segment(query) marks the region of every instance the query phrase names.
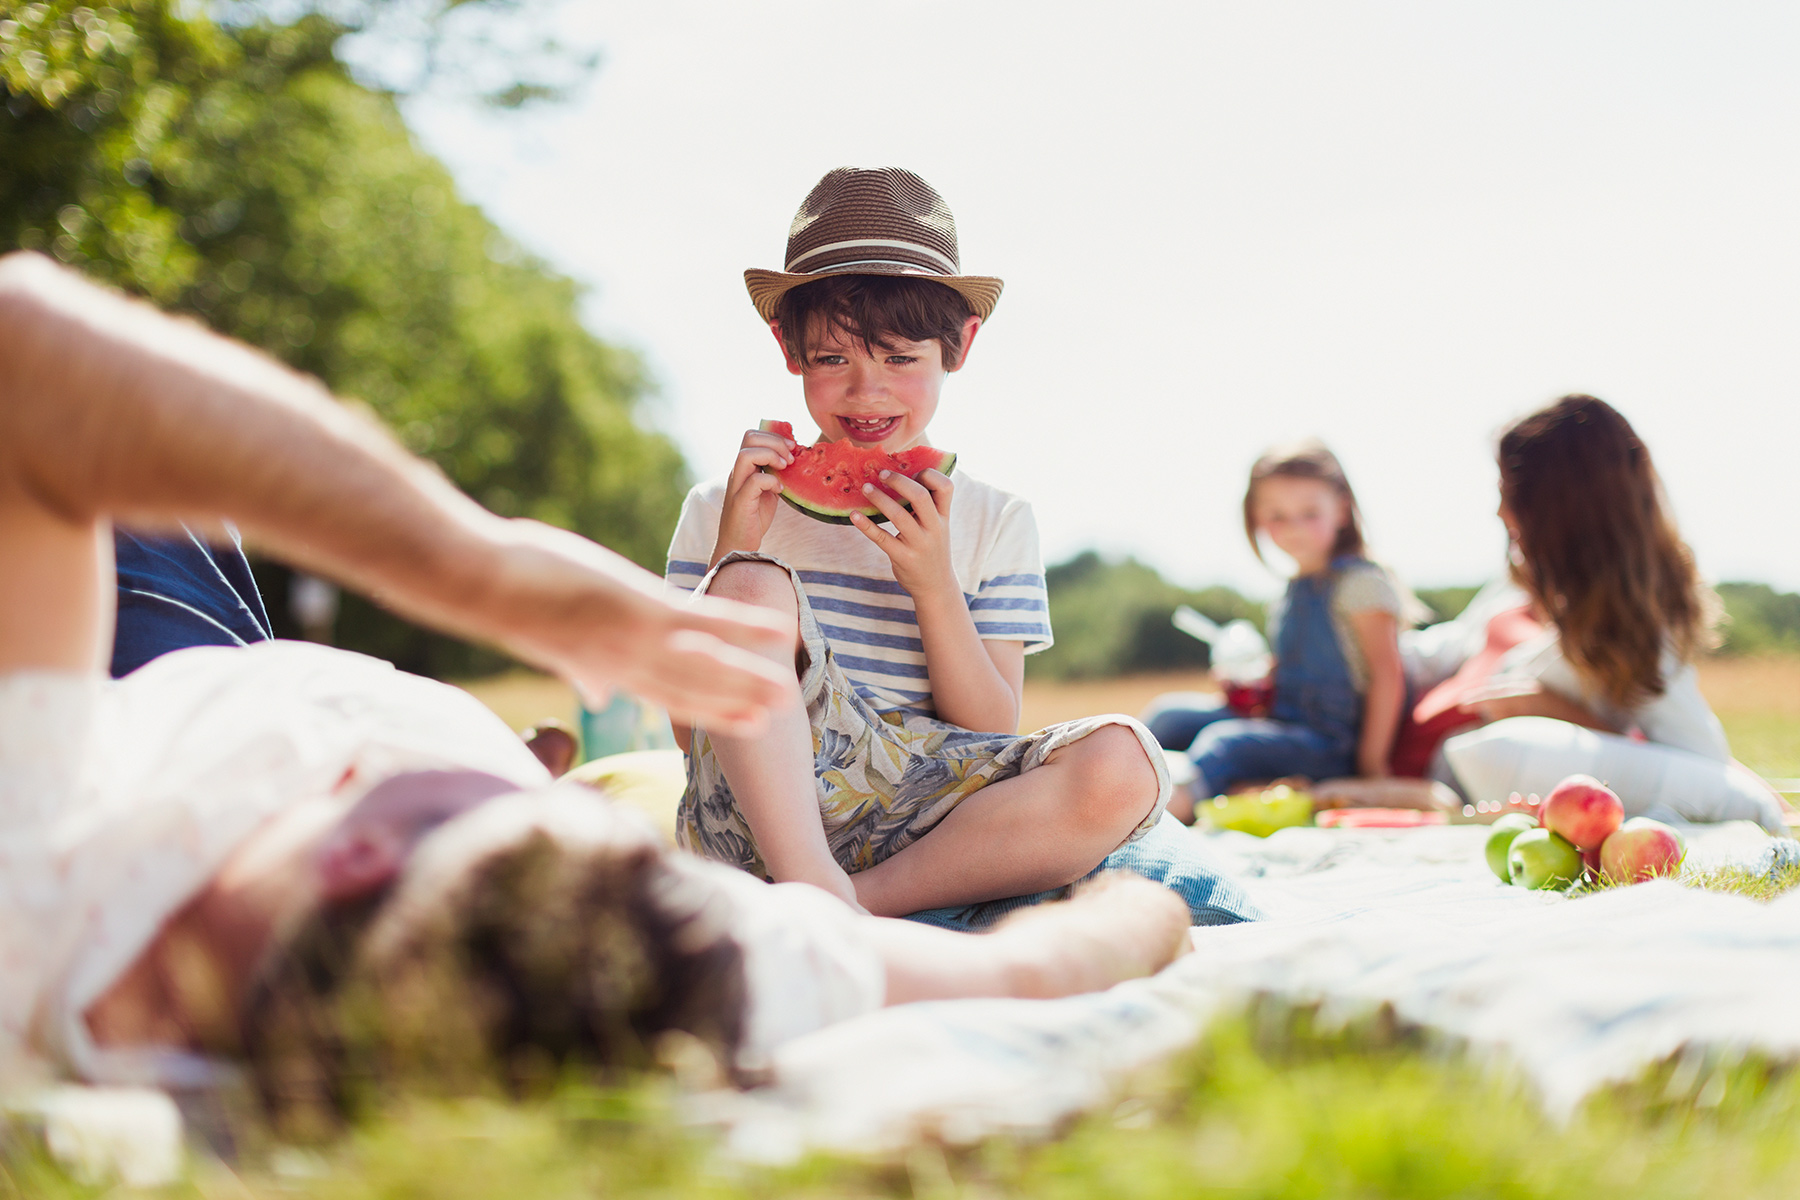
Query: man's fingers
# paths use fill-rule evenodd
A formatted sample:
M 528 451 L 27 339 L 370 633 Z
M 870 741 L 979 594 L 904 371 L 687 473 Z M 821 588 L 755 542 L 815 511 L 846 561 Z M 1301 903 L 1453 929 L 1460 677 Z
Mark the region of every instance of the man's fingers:
M 644 692 L 675 715 L 708 728 L 733 733 L 762 726 L 769 708 L 780 702 L 793 683 L 793 672 L 759 653 L 723 641 L 695 628 L 675 631 L 663 644 L 656 679 L 661 695 Z
M 681 626 L 710 635 L 730 644 L 760 653 L 774 653 L 791 633 L 791 628 L 770 610 L 719 597 L 700 596 L 692 599 L 681 611 Z

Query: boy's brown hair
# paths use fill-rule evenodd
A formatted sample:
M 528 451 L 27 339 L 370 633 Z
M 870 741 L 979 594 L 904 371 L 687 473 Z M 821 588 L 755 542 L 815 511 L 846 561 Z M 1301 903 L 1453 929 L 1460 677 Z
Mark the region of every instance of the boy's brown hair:
M 1718 610 L 1716 597 L 1700 580 L 1692 551 L 1680 537 L 1647 448 L 1621 413 L 1592 396 L 1574 393 L 1517 422 L 1502 434 L 1498 449 L 1501 494 L 1516 526 L 1519 555 L 1512 573 L 1558 630 L 1563 655 L 1610 702 L 1628 707 L 1663 692 L 1662 655 L 1668 645 L 1683 662 L 1710 645 Z
M 806 370 L 816 341 L 828 330 L 836 329 L 867 351 L 896 349 L 896 340 L 939 342 L 944 370 L 953 370 L 960 364 L 964 350 L 963 328 L 972 311 L 965 297 L 948 286 L 922 278 L 878 275 L 836 275 L 794 287 L 781 296 L 775 314 L 789 357 Z

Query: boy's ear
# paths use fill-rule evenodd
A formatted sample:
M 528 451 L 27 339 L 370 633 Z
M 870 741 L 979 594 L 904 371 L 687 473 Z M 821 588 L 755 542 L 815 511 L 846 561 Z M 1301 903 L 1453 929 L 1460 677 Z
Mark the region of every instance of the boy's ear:
M 804 373 L 802 365 L 793 358 L 783 337 L 779 321 L 774 321 L 769 324 L 770 330 L 781 349 L 787 368 L 791 374 L 798 376 Z
M 370 894 L 397 879 L 404 860 L 404 852 L 396 839 L 363 829 L 347 837 L 334 839 L 321 849 L 318 861 L 319 882 L 322 895 L 329 901 L 346 901 Z
M 965 321 L 963 326 L 962 351 L 956 366 L 948 369 L 952 371 L 960 370 L 966 363 L 976 335 L 982 323 L 978 316 L 971 315 Z

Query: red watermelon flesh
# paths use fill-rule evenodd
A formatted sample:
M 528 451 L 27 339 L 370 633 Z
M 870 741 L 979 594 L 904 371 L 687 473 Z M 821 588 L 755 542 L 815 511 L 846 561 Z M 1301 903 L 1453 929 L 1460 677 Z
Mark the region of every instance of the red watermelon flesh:
M 922 446 L 896 453 L 858 446 L 847 441 L 822 442 L 795 450 L 792 465 L 772 473 L 782 481 L 781 499 L 807 515 L 827 523 L 850 524 L 851 514 L 859 512 L 875 521 L 886 520 L 880 510 L 868 502 L 861 489 L 865 483 L 872 483 L 892 496 L 895 492 L 881 481 L 881 471 L 890 471 L 914 478 L 929 468 L 949 476 L 954 469 L 956 454 Z M 793 429 L 789 422 L 764 420 L 759 428 L 794 441 Z

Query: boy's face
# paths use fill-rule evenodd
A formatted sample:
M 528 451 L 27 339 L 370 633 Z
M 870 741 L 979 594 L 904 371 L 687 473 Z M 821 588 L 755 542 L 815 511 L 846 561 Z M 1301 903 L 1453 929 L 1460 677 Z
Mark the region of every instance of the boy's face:
M 810 340 L 809 362 L 803 365 L 787 357 L 789 371 L 801 377 L 807 408 L 826 441 L 850 440 L 855 445 L 895 452 L 924 444 L 926 429 L 937 408 L 941 387 L 947 375 L 940 344 L 935 340 L 915 342 L 891 336 L 887 348 L 872 342 L 866 350 L 853 338 L 836 328 L 824 327 Z M 964 327 L 962 366 L 980 319 L 971 316 Z M 780 344 L 780 327 L 772 326 Z

